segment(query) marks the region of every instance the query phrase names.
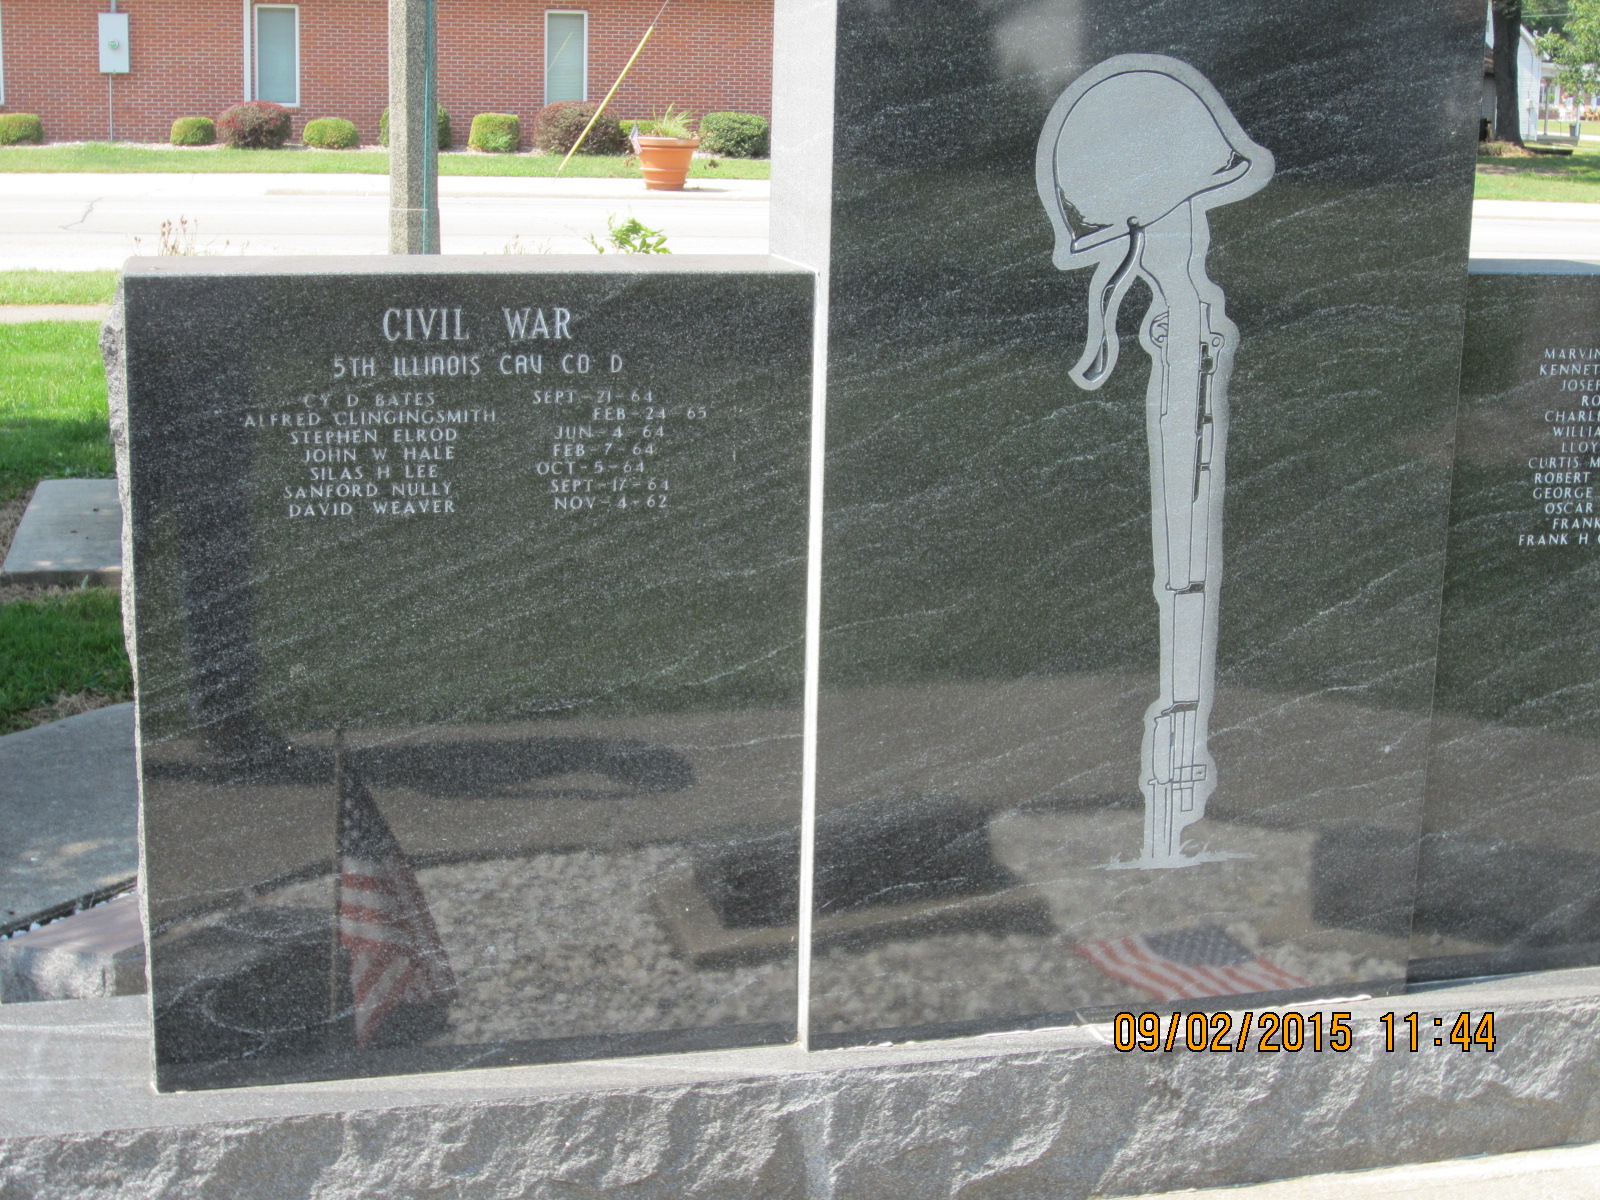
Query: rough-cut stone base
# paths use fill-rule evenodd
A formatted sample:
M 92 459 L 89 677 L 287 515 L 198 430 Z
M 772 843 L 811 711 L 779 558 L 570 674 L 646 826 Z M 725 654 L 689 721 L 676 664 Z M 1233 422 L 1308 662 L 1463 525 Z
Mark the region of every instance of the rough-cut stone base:
M 790 1047 L 168 1096 L 151 1093 L 143 1000 L 127 999 L 27 1005 L 8 1011 L 0 1036 L 0 1197 L 377 1197 L 659 1197 L 864 1198 L 1083 1198 L 1227 1184 L 1600 1140 L 1600 970 L 1590 968 L 1322 1007 L 1354 1011 L 1355 1046 L 1349 1053 L 1116 1053 L 1103 1026 L 808 1054 Z M 1497 1013 L 1494 1052 L 1431 1046 L 1461 1011 Z M 1423 1050 L 1386 1054 L 1378 1013 L 1422 1013 Z

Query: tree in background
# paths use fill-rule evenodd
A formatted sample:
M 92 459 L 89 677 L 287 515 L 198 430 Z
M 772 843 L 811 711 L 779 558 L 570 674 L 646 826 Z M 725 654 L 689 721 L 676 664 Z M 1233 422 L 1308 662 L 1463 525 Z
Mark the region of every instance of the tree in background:
M 1521 146 L 1523 142 L 1519 109 L 1517 58 L 1525 0 L 1491 0 L 1493 47 L 1493 61 L 1496 99 L 1495 118 L 1495 138 Z

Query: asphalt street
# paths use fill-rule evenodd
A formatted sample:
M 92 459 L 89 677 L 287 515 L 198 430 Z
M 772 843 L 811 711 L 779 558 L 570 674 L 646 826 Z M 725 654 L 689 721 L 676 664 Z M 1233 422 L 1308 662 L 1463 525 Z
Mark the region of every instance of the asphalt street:
M 364 175 L 270 174 L 62 174 L 0 174 L 0 269 L 31 268 L 84 269 L 117 267 L 131 255 L 160 253 L 162 223 L 171 222 L 189 252 L 208 254 L 382 254 L 387 248 L 387 176 Z M 649 192 L 638 179 L 539 179 L 451 176 L 440 180 L 442 249 L 450 254 L 593 253 L 588 236 L 606 240 L 608 218 L 633 218 L 667 235 L 667 247 L 675 253 L 762 254 L 768 249 L 768 184 L 764 181 L 693 181 L 683 192 Z
M 159 253 L 162 223 L 172 221 L 189 251 L 210 254 L 380 254 L 386 250 L 387 177 L 365 175 L 12 174 L 0 176 L 0 267 L 101 268 L 117 266 L 130 255 Z M 768 182 L 735 180 L 697 181 L 682 193 L 648 192 L 638 179 L 537 179 L 451 176 L 440 180 L 443 248 L 446 253 L 592 253 L 589 235 L 605 240 L 607 220 L 633 217 L 668 236 L 668 247 L 678 253 L 766 253 L 768 246 Z M 1480 201 L 1475 204 L 1471 251 L 1474 259 L 1564 261 L 1600 268 L 1600 204 Z
M 1475 202 L 1470 255 L 1475 259 L 1565 261 L 1600 268 L 1600 204 L 1480 200 Z

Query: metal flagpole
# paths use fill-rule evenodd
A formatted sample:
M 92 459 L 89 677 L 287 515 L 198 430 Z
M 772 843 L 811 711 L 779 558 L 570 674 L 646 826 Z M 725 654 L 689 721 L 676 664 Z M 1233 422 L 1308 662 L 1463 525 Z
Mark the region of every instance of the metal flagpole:
M 342 880 L 342 857 L 344 794 L 344 743 L 342 726 L 336 726 L 333 750 L 333 776 L 335 796 L 335 811 L 332 882 L 331 943 L 328 995 L 328 1016 L 331 1030 L 332 1023 L 337 1020 L 342 1009 L 340 913 Z
M 618 89 L 640 55 L 670 0 L 663 0 L 662 4 L 637 46 L 593 116 L 587 124 L 577 140 L 564 158 L 557 170 L 558 175 L 562 172 L 606 109 Z

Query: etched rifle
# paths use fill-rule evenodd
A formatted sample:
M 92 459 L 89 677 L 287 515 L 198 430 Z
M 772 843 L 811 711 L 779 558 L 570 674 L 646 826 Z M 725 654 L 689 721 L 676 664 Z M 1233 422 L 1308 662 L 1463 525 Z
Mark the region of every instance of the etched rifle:
M 1160 620 L 1160 686 L 1144 721 L 1141 774 L 1146 807 L 1141 866 L 1182 866 L 1195 860 L 1183 850 L 1184 829 L 1202 817 L 1217 778 L 1207 739 L 1214 689 L 1228 413 L 1227 387 L 1239 331 L 1226 315 L 1223 292 L 1208 276 L 1209 210 L 1254 194 L 1273 177 L 1274 156 L 1247 136 L 1215 88 L 1190 65 L 1163 55 L 1122 55 L 1104 61 L 1073 82 L 1055 104 L 1043 128 L 1036 160 L 1037 188 L 1057 234 L 1053 263 L 1063 271 L 1093 266 L 1086 349 L 1069 376 L 1082 389 L 1095 390 L 1111 375 L 1118 357 L 1117 311 L 1136 277 L 1145 280 L 1153 297 L 1140 329 L 1140 342 L 1152 361 L 1145 405 L 1151 488 L 1153 587 Z

